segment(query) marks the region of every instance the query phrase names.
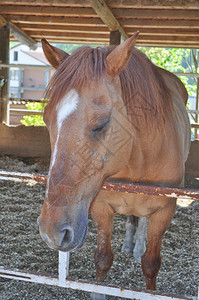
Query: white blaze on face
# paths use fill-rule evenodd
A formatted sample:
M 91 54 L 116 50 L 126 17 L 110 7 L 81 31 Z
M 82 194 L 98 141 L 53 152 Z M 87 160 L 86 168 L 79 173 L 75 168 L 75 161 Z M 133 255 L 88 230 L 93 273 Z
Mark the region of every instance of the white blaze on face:
M 78 93 L 74 90 L 72 89 L 68 94 L 63 97 L 57 105 L 56 107 L 57 115 L 57 129 L 58 127 L 57 134 L 57 138 L 54 147 L 54 151 L 53 151 L 51 167 L 53 166 L 56 158 L 57 150 L 57 146 L 60 135 L 62 125 L 64 120 L 76 110 L 79 99 L 79 97 Z
M 70 115 L 74 112 L 77 107 L 77 105 L 79 100 L 79 96 L 77 92 L 73 89 L 66 95 L 65 95 L 57 105 L 56 107 L 57 115 L 57 119 L 58 133 L 60 133 L 60 131 L 63 121 Z
M 56 107 L 57 117 L 57 136 L 52 155 L 52 158 L 50 170 L 50 172 L 52 168 L 55 162 L 56 157 L 57 153 L 57 148 L 60 135 L 61 131 L 61 128 L 64 121 L 70 115 L 76 110 L 79 100 L 79 96 L 76 90 L 72 89 L 63 97 L 57 105 Z M 49 181 L 50 173 L 49 171 L 49 174 L 47 182 L 46 196 L 48 195 Z

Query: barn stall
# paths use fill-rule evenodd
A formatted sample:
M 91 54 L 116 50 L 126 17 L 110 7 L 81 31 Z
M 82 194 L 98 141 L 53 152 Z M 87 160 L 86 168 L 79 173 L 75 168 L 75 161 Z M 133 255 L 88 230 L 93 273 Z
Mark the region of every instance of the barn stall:
M 105 6 L 103 1 L 73 1 L 67 1 L 68 7 L 61 1 L 31 1 L 31 5 L 25 1 L 1 1 L 1 24 L 3 28 L 1 32 L 1 40 L 9 37 L 9 27 L 12 33 L 11 39 L 14 39 L 17 34 L 33 47 L 40 41 L 41 33 L 51 41 L 90 43 L 102 44 L 107 43 L 118 44 L 121 38 L 125 38 L 138 29 L 142 32 L 137 44 L 144 45 L 198 47 L 198 17 L 197 13 L 198 5 L 197 1 L 190 1 L 185 4 L 178 0 L 175 6 L 171 6 L 170 1 L 154 1 L 145 1 L 145 5 L 140 1 L 107 1 Z M 44 196 L 45 185 L 21 183 L 9 181 L 0 181 L 0 188 L 2 197 L 1 206 L 1 265 L 21 269 L 56 274 L 58 253 L 46 247 L 39 235 L 36 220 L 40 212 Z M 198 249 L 199 245 L 198 226 L 198 214 L 199 206 L 197 201 L 185 202 L 179 198 L 176 214 L 164 238 L 162 249 L 163 263 L 158 277 L 157 290 L 163 292 L 192 296 L 196 296 L 199 276 L 198 267 Z M 45 129 L 37 128 L 25 128 L 21 126 L 14 129 L 1 124 L 0 129 L 1 135 L 0 148 L 2 154 L 0 160 L 2 169 L 9 171 L 16 171 L 32 173 L 47 173 L 49 153 L 48 136 Z M 125 216 L 116 216 L 112 244 L 115 255 L 114 264 L 106 279 L 105 283 L 144 289 L 144 279 L 141 270 L 141 264 L 128 255 L 120 252 L 125 231 Z M 1 292 L 0 297 L 7 299 L 38 299 L 86 299 L 90 296 L 87 293 L 5 279 L 0 279 Z M 89 230 L 86 241 L 82 249 L 72 252 L 70 259 L 70 271 L 69 276 L 73 279 L 87 279 L 94 282 L 95 275 L 93 259 L 93 255 L 96 244 L 96 232 L 93 222 L 89 218 Z M 198 142 L 193 142 L 187 166 L 186 187 L 198 189 Z M 2 94 L 1 117 L 2 121 L 6 121 L 7 109 L 6 82 L 1 90 Z M 8 64 L 5 47 L 1 50 L 2 63 Z M 4 68 L 0 69 L 5 79 L 7 75 Z

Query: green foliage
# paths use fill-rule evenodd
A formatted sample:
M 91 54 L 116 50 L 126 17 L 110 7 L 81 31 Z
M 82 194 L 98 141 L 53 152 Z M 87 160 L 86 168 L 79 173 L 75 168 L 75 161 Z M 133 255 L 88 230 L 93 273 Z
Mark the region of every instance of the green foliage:
M 184 72 L 184 67 L 182 66 L 182 62 L 184 55 L 188 56 L 190 51 L 190 50 L 179 49 L 171 48 L 164 48 L 144 47 L 140 47 L 139 49 L 146 54 L 149 59 L 155 64 L 166 69 L 170 71 L 177 72 Z
M 20 122 L 24 125 L 27 126 L 35 125 L 36 126 L 45 126 L 45 124 L 43 120 L 43 116 L 41 115 L 26 115 L 28 116 L 23 116 L 23 118 Z M 43 111 L 46 105 L 46 103 L 30 103 L 26 104 L 26 106 L 29 110 L 42 111 Z
M 16 46 L 20 44 L 19 42 L 15 42 L 11 41 L 9 44 L 9 49 L 11 49 Z
M 193 73 L 191 58 L 192 54 L 190 49 L 170 48 L 139 47 L 139 51 L 140 50 L 146 54 L 146 55 L 154 64 L 159 66 L 171 72 L 188 73 L 192 71 Z M 179 76 L 179 77 L 184 84 L 190 96 L 196 94 L 196 90 L 197 88 L 196 84 L 193 79 L 194 78 L 190 78 L 183 76 Z

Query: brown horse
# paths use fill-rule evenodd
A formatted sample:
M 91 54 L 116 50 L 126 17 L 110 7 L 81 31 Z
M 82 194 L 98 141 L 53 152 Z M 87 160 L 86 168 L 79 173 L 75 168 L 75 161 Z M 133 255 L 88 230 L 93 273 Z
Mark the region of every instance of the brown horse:
M 185 87 L 176 76 L 154 65 L 140 52 L 133 47 L 138 33 L 135 34 L 117 47 L 96 48 L 84 47 L 78 49 L 70 55 L 50 45 L 47 41 L 43 39 L 43 50 L 50 63 L 57 69 L 48 87 L 46 96 L 50 99 L 44 113 L 44 120 L 47 125 L 50 135 L 52 154 L 45 199 L 39 221 L 40 234 L 50 247 L 63 251 L 69 251 L 82 246 L 87 232 L 88 212 L 90 211 L 97 227 L 98 233 L 98 243 L 95 255 L 96 277 L 98 281 L 103 281 L 112 264 L 113 256 L 110 243 L 113 225 L 113 220 L 116 213 L 127 215 L 144 216 L 148 218 L 147 248 L 142 258 L 142 268 L 146 281 L 146 289 L 156 289 L 156 278 L 161 264 L 160 251 L 162 238 L 174 214 L 177 200 L 165 197 L 108 192 L 100 190 L 105 180 L 110 177 L 136 182 L 151 184 L 171 186 L 179 186 L 183 184 L 185 162 L 188 154 L 190 142 L 190 128 L 189 121 L 185 108 L 187 93 Z

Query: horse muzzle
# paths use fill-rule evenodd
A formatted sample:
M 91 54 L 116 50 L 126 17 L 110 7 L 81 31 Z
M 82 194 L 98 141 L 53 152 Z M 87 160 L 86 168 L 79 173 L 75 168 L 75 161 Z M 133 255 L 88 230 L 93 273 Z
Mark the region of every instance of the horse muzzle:
M 52 224 L 44 223 L 44 222 L 40 216 L 37 221 L 38 224 L 41 237 L 51 249 L 55 249 L 57 250 L 66 252 L 74 249 L 82 247 L 83 244 L 87 233 L 88 218 L 82 221 L 78 224 L 68 225 L 70 224 L 63 224 L 60 226 L 52 226 Z

